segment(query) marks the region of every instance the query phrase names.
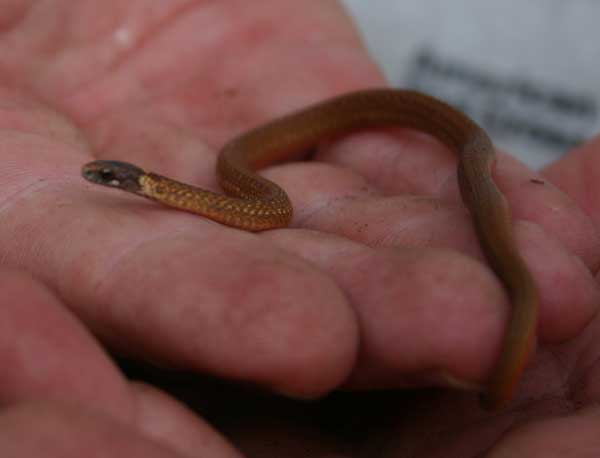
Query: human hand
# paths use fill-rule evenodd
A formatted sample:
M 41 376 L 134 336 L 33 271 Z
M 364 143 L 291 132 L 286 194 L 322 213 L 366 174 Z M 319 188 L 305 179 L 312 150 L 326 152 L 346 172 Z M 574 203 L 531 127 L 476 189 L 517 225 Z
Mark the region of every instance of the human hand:
M 5 220 L 0 236 L 6 262 L 29 270 L 60 294 L 73 313 L 111 349 L 165 364 L 251 382 L 297 397 L 316 397 L 346 382 L 346 387 L 381 388 L 484 382 L 493 365 L 502 339 L 509 306 L 499 283 L 480 259 L 469 216 L 459 202 L 455 179 L 455 157 L 431 139 L 415 132 L 358 135 L 318 153 L 320 163 L 299 163 L 273 168 L 264 173 L 288 190 L 297 209 L 293 229 L 254 235 L 222 227 L 209 221 L 85 184 L 79 177 L 80 166 L 92 157 L 122 159 L 182 180 L 214 187 L 214 160 L 218 146 L 233 135 L 276 116 L 339 92 L 382 83 L 344 16 L 334 3 L 261 2 L 260 7 L 233 0 L 197 6 L 171 3 L 151 8 L 114 2 L 61 3 L 45 11 L 43 5 L 32 10 L 65 18 L 65 24 L 40 30 L 40 19 L 27 15 L 0 44 L 7 77 L 4 107 L 6 174 L 3 196 Z M 512 205 L 520 247 L 542 291 L 541 342 L 562 342 L 579 334 L 594 314 L 599 292 L 592 274 L 598 263 L 598 237 L 592 221 L 556 188 L 531 184 L 532 173 L 503 155 L 497 167 L 497 180 Z M 544 382 L 524 390 L 514 409 L 541 395 L 556 395 L 559 389 Z M 474 403 L 474 397 L 452 393 L 449 402 Z M 13 84 L 18 83 L 22 91 L 16 98 Z
M 179 403 L 151 386 L 126 381 L 95 340 L 48 288 L 24 274 L 4 269 L 0 271 L 0 355 L 3 367 L 0 383 L 0 449 L 4 458 L 42 456 L 46 457 L 117 456 L 155 458 L 200 456 L 237 458 L 241 456 L 212 429 Z

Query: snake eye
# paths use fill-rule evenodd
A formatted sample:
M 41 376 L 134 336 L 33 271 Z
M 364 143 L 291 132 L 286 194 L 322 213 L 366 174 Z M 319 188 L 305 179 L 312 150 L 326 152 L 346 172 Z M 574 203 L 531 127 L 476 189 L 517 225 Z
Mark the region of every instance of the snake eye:
M 121 182 L 117 177 L 113 169 L 105 168 L 98 171 L 98 176 L 103 183 L 111 186 L 118 187 L 120 186 Z
M 103 169 L 102 169 L 98 172 L 99 176 L 103 181 L 108 182 L 114 180 L 115 175 L 113 171 L 107 168 Z

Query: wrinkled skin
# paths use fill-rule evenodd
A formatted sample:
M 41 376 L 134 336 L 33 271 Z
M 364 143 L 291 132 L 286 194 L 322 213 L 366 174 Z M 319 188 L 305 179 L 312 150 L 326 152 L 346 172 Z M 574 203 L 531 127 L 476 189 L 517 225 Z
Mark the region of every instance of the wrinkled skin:
M 347 17 L 336 2 L 317 0 L 222 0 L 217 2 L 84 0 L 26 1 L 0 0 L 0 125 L 1 129 L 0 248 L 5 269 L 0 272 L 0 347 L 3 369 L 0 378 L 0 447 L 4 457 L 165 456 L 240 457 L 444 457 L 573 456 L 600 450 L 599 378 L 600 322 L 595 314 L 600 300 L 597 272 L 600 261 L 600 140 L 593 140 L 536 175 L 508 155 L 500 155 L 495 177 L 512 205 L 518 244 L 540 287 L 542 300 L 538 350 L 511 406 L 493 415 L 479 409 L 474 392 L 441 389 L 414 394 L 342 395 L 342 401 L 307 404 L 247 391 L 232 403 L 231 392 L 198 388 L 194 395 L 222 408 L 219 433 L 184 405 L 153 387 L 125 380 L 104 349 L 164 365 L 239 381 L 296 398 L 318 398 L 338 388 L 367 390 L 481 385 L 489 374 L 499 350 L 509 305 L 497 280 L 482 261 L 469 217 L 458 198 L 454 155 L 428 136 L 407 130 L 360 133 L 317 150 L 315 161 L 274 166 L 263 173 L 287 189 L 297 209 L 292 228 L 254 235 L 238 231 L 122 193 L 88 184 L 78 175 L 82 164 L 95 158 L 126 160 L 156 172 L 217 189 L 213 170 L 217 148 L 230 137 L 278 115 L 341 92 L 384 84 Z M 345 424 L 346 432 L 291 418 L 291 413 L 308 410 L 332 425 Z M 260 420 L 247 413 L 254 406 Z

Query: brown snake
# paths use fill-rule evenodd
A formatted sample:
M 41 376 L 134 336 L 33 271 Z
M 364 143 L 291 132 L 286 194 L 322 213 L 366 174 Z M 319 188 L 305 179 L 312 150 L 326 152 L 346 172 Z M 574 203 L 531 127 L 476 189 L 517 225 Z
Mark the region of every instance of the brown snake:
M 492 169 L 495 158 L 494 148 L 485 131 L 465 115 L 439 100 L 417 92 L 387 89 L 373 89 L 346 94 L 290 114 L 234 138 L 223 147 L 218 158 L 217 171 L 222 187 L 228 195 L 214 193 L 152 173 L 147 173 L 138 167 L 127 163 L 101 160 L 87 163 L 82 169 L 83 177 L 92 182 L 125 190 L 160 202 L 169 206 L 201 215 L 223 224 L 251 231 L 286 227 L 292 219 L 292 206 L 286 192 L 277 185 L 255 173 L 257 169 L 282 161 L 327 139 L 361 129 L 391 126 L 412 128 L 429 133 L 445 144 L 458 155 L 458 177 L 463 201 L 470 211 L 481 247 L 489 263 L 504 286 L 512 306 L 508 326 L 498 361 L 488 382 L 483 404 L 490 408 L 499 408 L 511 399 L 534 344 L 538 310 L 538 292 L 531 275 L 520 256 L 513 237 L 511 215 L 506 201 L 492 179 Z

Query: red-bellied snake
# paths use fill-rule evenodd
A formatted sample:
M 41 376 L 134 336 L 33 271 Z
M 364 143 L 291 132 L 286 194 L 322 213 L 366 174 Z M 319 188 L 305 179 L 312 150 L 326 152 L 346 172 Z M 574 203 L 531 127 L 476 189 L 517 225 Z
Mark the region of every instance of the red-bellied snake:
M 160 202 L 166 205 L 201 215 L 223 224 L 251 231 L 258 231 L 288 226 L 292 217 L 292 205 L 285 191 L 277 185 L 255 173 L 257 169 L 282 161 L 327 139 L 361 129 L 390 126 L 413 128 L 431 134 L 458 154 L 458 178 L 463 201 L 470 211 L 482 251 L 506 290 L 512 306 L 509 321 L 500 356 L 489 380 L 483 402 L 488 408 L 499 408 L 511 399 L 534 344 L 538 310 L 538 292 L 531 275 L 520 256 L 513 237 L 512 222 L 507 202 L 491 178 L 495 156 L 494 147 L 485 131 L 461 112 L 434 98 L 417 92 L 387 89 L 372 89 L 342 95 L 283 117 L 234 138 L 223 147 L 218 157 L 217 170 L 221 185 L 227 195 L 211 192 L 152 173 L 148 173 L 136 166 L 124 162 L 100 160 L 83 165 L 83 177 L 92 182 L 125 190 Z

